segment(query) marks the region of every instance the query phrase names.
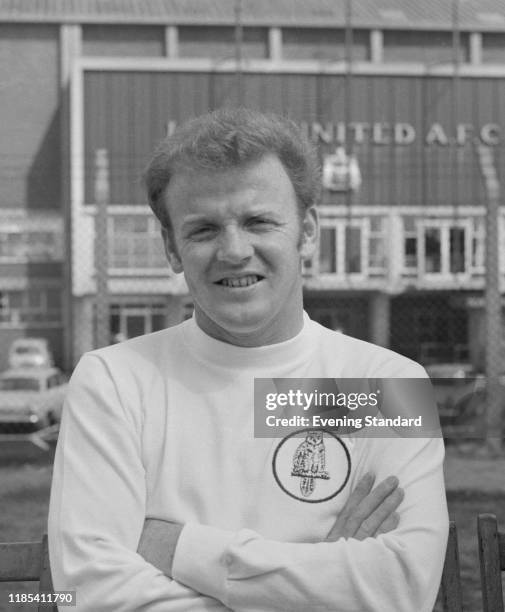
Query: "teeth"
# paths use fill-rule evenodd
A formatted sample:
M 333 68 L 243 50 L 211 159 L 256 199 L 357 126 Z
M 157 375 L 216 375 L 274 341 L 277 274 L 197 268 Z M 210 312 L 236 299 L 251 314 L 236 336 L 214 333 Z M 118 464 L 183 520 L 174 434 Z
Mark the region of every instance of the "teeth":
M 260 279 L 255 275 L 252 275 L 239 278 L 227 278 L 222 280 L 221 283 L 222 284 L 229 287 L 245 287 L 254 284 Z

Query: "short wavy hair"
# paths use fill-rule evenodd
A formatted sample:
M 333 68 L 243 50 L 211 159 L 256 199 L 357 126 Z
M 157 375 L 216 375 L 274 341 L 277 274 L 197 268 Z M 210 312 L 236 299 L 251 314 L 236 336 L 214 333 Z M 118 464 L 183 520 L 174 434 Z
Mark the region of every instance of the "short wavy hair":
M 165 193 L 172 177 L 179 171 L 223 171 L 248 165 L 270 154 L 276 155 L 283 165 L 292 183 L 297 200 L 300 218 L 308 208 L 317 203 L 320 191 L 320 170 L 316 150 L 294 122 L 284 117 L 273 114 L 267 114 L 245 108 L 230 108 L 216 110 L 190 120 L 180 126 L 159 145 L 144 173 L 143 177 L 150 207 L 164 228 L 172 230 Z

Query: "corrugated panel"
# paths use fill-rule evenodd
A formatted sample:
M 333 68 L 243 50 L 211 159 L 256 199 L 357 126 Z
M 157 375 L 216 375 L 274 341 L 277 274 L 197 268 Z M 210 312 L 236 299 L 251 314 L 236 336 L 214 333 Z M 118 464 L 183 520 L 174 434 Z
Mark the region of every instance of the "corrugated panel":
M 67 22 L 103 22 L 209 24 L 233 24 L 235 17 L 236 0 L 0 0 L 0 20 L 7 21 L 21 20 Z M 451 29 L 453 20 L 451 0 L 352 0 L 352 20 L 355 27 L 407 28 L 426 27 Z M 345 25 L 346 0 L 241 0 L 242 19 L 244 24 L 281 25 L 292 25 L 322 27 L 341 26 Z M 505 30 L 505 2 L 501 0 L 459 0 L 459 26 L 468 29 Z
M 357 76 L 353 78 L 349 99 L 346 94 L 346 75 L 244 74 L 242 80 L 243 96 L 252 108 L 286 114 L 307 128 L 315 123 L 319 134 L 324 131 L 328 135 L 318 143 L 321 156 L 335 151 L 339 126 L 348 125 L 363 178 L 362 188 L 351 197 L 354 204 L 419 206 L 444 204 L 463 206 L 481 204 L 485 199 L 473 144 L 473 136 L 480 136 L 483 126 L 491 124 L 503 125 L 504 115 L 500 102 L 505 94 L 505 83 L 496 79 L 460 79 L 457 84 L 450 77 Z M 154 73 L 97 72 L 85 75 L 85 166 L 86 202 L 93 202 L 93 158 L 95 149 L 106 148 L 110 154 L 111 196 L 113 203 L 136 203 L 146 201 L 139 177 L 154 147 L 164 135 L 168 121 L 180 122 L 214 107 L 235 106 L 239 102 L 234 75 L 221 73 Z M 457 124 L 465 125 L 468 132 L 465 142 L 456 147 L 455 104 L 457 100 Z M 397 129 L 402 126 L 414 131 L 412 140 L 398 145 Z M 346 203 L 346 195 L 324 192 L 325 203 Z M 502 155 L 504 143 L 498 149 Z

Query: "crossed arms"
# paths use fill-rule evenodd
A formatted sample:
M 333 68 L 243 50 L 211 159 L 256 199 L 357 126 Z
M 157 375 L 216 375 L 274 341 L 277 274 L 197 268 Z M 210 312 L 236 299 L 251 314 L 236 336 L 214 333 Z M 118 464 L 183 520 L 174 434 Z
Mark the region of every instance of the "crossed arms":
M 424 612 L 431 609 L 438 589 L 447 533 L 447 518 L 441 470 L 443 448 L 440 440 L 366 441 L 368 454 L 362 465 L 355 465 L 357 477 L 355 488 L 324 541 L 307 543 L 278 542 L 247 529 L 229 531 L 200 523 L 191 517 L 185 526 L 146 521 L 148 462 L 142 452 L 141 424 L 127 409 L 129 389 L 122 396 L 98 357 L 89 357 L 80 364 L 69 392 L 55 466 L 49 525 L 51 562 L 55 589 L 77 589 L 77 611 L 143 610 L 147 612 L 175 612 L 193 610 L 227 610 L 265 612 L 272 610 L 318 610 L 346 611 L 393 610 Z M 372 482 L 363 477 L 367 466 L 374 466 L 378 485 L 372 492 Z M 397 474 L 404 494 L 394 481 L 382 482 L 389 474 Z
M 370 471 L 360 480 L 341 511 L 338 515 L 332 528 L 324 541 L 329 542 L 335 542 L 342 538 L 346 539 L 351 538 L 361 541 L 368 537 L 374 537 L 391 531 L 399 525 L 399 515 L 396 511 L 404 497 L 404 493 L 396 477 L 389 477 L 373 488 L 375 477 Z M 148 518 L 145 522 L 138 548 L 138 552 L 147 561 L 162 571 L 167 577 L 173 577 L 173 563 L 176 547 L 183 528 L 182 524 L 174 522 Z

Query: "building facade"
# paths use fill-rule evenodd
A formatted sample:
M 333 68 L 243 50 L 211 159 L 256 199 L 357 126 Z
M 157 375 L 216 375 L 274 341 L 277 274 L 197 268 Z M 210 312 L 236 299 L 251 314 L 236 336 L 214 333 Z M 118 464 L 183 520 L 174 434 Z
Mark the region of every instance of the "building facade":
M 0 211 L 0 346 L 5 347 L 17 334 L 48 336 L 59 361 L 70 368 L 82 353 L 97 345 L 97 319 L 106 316 L 109 337 L 132 337 L 180 321 L 192 311 L 183 281 L 167 270 L 157 224 L 146 206 L 139 177 L 155 144 L 178 123 L 207 109 L 242 104 L 291 116 L 318 146 L 325 181 L 320 209 L 322 229 L 319 255 L 304 267 L 306 309 L 323 324 L 392 348 L 423 362 L 467 360 L 482 368 L 484 347 L 485 217 L 488 198 L 481 168 L 482 147 L 491 152 L 492 165 L 499 177 L 505 139 L 505 120 L 501 106 L 505 85 L 505 9 L 498 1 L 484 11 L 477 2 L 436 3 L 437 14 L 410 2 L 392 0 L 380 11 L 371 0 L 353 0 L 351 19 L 331 3 L 320 0 L 304 4 L 202 1 L 185 14 L 181 4 L 129 1 L 93 13 L 90 2 L 72 3 L 72 13 L 51 12 L 51 3 L 30 4 L 30 11 L 0 11 L 0 44 L 3 48 L 7 121 L 3 123 Z M 501 293 L 505 292 L 505 248 L 500 247 Z M 96 289 L 107 287 L 106 315 Z M 499 212 L 499 231 L 505 235 L 505 216 Z M 38 96 L 26 94 L 32 86 Z M 238 28 L 236 7 L 241 9 Z

